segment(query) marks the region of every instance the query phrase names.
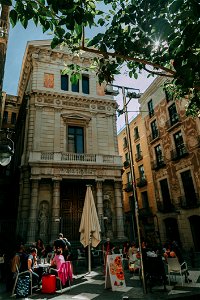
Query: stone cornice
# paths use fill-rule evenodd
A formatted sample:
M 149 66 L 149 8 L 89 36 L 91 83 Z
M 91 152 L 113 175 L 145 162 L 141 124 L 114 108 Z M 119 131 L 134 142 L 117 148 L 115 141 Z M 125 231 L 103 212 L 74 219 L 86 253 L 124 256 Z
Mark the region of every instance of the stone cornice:
M 45 106 L 53 105 L 54 106 L 58 107 L 73 106 L 71 107 L 77 106 L 81 107 L 85 106 L 85 108 L 89 108 L 91 104 L 91 109 L 95 111 L 95 110 L 106 111 L 111 114 L 118 106 L 117 102 L 114 100 L 104 99 L 97 97 L 97 98 L 89 96 L 89 94 L 86 98 L 86 96 L 67 94 L 54 92 L 44 91 L 34 90 L 28 95 L 33 96 L 34 96 L 36 105 Z

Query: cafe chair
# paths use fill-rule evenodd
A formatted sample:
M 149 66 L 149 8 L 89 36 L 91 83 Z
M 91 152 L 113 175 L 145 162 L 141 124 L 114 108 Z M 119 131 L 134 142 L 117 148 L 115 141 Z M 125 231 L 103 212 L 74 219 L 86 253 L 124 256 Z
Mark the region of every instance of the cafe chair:
M 175 275 L 175 282 L 176 280 L 176 275 L 180 275 L 181 277 L 181 282 L 183 287 L 183 276 L 187 278 L 188 269 L 186 261 L 181 264 L 179 262 L 177 257 L 173 257 L 175 258 L 167 258 L 168 270 L 168 276 L 169 284 L 170 286 L 171 276 L 171 275 Z
M 32 296 L 32 292 L 33 288 L 38 287 L 38 284 L 37 286 L 33 286 L 32 281 L 32 273 L 28 270 L 21 272 L 19 272 L 19 269 L 17 265 L 16 266 L 16 277 L 14 282 L 14 286 L 13 287 L 11 297 L 14 296 L 17 284 L 19 277 L 24 276 L 29 276 L 30 288 L 30 293 Z
M 59 280 L 60 288 L 61 294 L 62 292 L 63 286 L 65 286 L 68 281 L 69 285 L 69 286 L 71 290 L 71 283 L 73 279 L 72 266 L 70 261 L 65 261 L 67 262 L 62 263 L 59 270 L 52 268 L 50 268 L 49 273 L 51 274 L 55 274 L 56 272 L 56 279 Z

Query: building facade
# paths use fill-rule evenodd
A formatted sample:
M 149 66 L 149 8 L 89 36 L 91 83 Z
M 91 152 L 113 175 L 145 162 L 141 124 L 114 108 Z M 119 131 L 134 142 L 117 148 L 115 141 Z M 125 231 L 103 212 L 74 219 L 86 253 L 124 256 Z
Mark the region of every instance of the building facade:
M 170 95 L 164 92 L 163 85 L 166 79 L 157 77 L 142 96 L 139 102 L 142 116 L 146 128 L 150 159 L 155 191 L 155 196 L 154 201 L 156 202 L 160 233 L 162 242 L 169 240 L 177 240 L 186 251 L 192 247 L 195 251 L 200 251 L 200 243 L 198 235 L 198 227 L 200 223 L 200 183 L 199 179 L 200 149 L 199 137 L 200 129 L 200 122 L 199 118 L 186 117 L 185 106 L 187 103 L 185 99 L 179 100 L 175 99 L 173 95 Z
M 113 97 L 104 95 L 104 87 L 98 85 L 96 77 L 88 71 L 84 71 L 77 83 L 71 83 L 69 75 L 61 73 L 66 64 L 78 64 L 85 68 L 90 65 L 92 56 L 85 53 L 80 57 L 71 54 L 65 49 L 50 49 L 50 41 L 34 41 L 28 43 L 23 61 L 19 84 L 18 93 L 21 104 L 17 126 L 17 138 L 15 166 L 20 165 L 20 186 L 17 231 L 27 243 L 35 242 L 37 238 L 41 238 L 45 243 L 51 243 L 57 236 L 60 231 L 71 241 L 79 241 L 80 237 L 79 229 L 86 189 L 87 184 L 91 184 L 102 231 L 102 237 L 109 237 L 116 240 L 124 240 L 123 210 L 122 203 L 122 186 L 121 173 L 122 165 L 121 158 L 118 153 L 118 146 L 116 128 L 116 113 L 117 105 Z
M 135 221 L 135 198 L 139 206 L 138 207 L 141 240 L 147 240 L 153 244 L 157 244 L 159 239 L 156 220 L 154 220 L 156 216 L 156 209 L 154 193 L 154 188 L 151 169 L 150 158 L 148 148 L 147 138 L 145 125 L 141 113 L 130 122 L 129 126 L 131 143 L 131 154 L 128 148 L 127 135 L 127 131 L 125 127 L 118 135 L 119 152 L 123 158 L 124 170 L 122 175 L 123 187 L 124 210 L 125 216 L 125 233 L 131 241 L 137 240 L 137 233 Z M 133 168 L 134 178 L 131 177 L 131 172 L 130 155 L 132 154 L 133 158 Z

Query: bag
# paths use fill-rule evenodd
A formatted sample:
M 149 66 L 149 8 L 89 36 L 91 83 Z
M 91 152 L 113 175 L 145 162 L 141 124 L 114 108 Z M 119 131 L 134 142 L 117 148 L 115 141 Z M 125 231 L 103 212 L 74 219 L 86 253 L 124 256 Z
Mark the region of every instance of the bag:
M 43 275 L 42 278 L 42 293 L 48 294 L 52 294 L 56 292 L 56 276 L 54 275 L 49 274 L 47 275 Z
M 19 276 L 17 281 L 16 290 L 16 298 L 27 297 L 29 293 L 30 276 L 26 275 L 27 276 Z

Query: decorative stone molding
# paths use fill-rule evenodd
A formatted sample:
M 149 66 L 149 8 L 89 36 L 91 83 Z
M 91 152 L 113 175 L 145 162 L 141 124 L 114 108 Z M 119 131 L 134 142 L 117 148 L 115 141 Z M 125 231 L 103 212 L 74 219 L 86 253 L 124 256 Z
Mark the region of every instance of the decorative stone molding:
M 78 122 L 79 123 L 88 125 L 91 119 L 91 117 L 87 115 L 82 113 L 76 114 L 69 113 L 65 113 L 61 115 L 65 123 L 73 123 L 74 125 L 74 122 Z

